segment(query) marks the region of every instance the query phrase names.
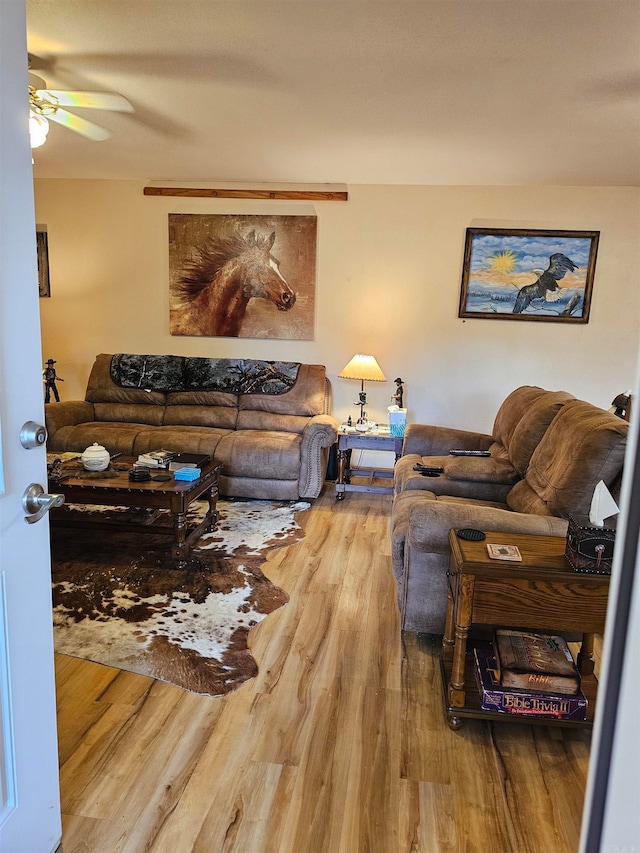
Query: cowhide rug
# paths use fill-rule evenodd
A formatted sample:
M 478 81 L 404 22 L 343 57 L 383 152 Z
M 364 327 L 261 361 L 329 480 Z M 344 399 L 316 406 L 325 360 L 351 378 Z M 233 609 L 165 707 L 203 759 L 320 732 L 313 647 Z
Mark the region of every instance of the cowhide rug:
M 296 542 L 304 536 L 295 514 L 310 507 L 306 502 L 218 501 L 220 516 L 216 530 L 201 537 L 185 568 L 178 569 L 169 552 L 170 539 L 166 536 L 52 527 L 52 553 L 55 651 L 160 679 L 198 693 L 216 696 L 225 694 L 257 674 L 257 666 L 246 644 L 250 629 L 289 600 L 285 593 L 262 574 L 260 568 L 269 550 Z M 157 510 L 120 510 L 137 516 L 137 520 L 152 524 Z M 192 514 L 201 515 L 203 505 L 196 503 Z M 100 513 L 114 513 L 104 506 Z M 72 512 L 88 512 L 75 506 Z

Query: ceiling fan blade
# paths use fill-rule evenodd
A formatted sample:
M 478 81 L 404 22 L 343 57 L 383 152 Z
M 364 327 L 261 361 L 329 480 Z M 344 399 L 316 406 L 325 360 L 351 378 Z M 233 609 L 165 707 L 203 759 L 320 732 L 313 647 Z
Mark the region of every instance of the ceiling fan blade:
M 48 114 L 47 118 L 72 130 L 93 141 L 104 141 L 112 136 L 111 132 L 81 117 L 72 114 L 62 109 L 58 109 L 54 114 Z
M 101 92 L 44 89 L 36 91 L 38 95 L 46 96 L 48 94 L 53 96 L 61 106 L 95 109 L 102 109 L 121 112 L 133 112 L 134 108 L 127 99 L 117 93 Z
M 37 90 L 42 88 L 42 90 L 46 89 L 46 81 L 41 77 L 29 71 L 28 74 L 28 82 L 30 86 Z

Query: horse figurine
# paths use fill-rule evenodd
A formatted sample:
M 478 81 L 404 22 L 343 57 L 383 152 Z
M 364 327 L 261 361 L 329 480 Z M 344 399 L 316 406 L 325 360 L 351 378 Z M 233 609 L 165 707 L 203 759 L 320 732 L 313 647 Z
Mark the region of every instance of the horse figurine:
M 271 253 L 276 234 L 272 232 L 268 237 L 259 235 L 253 230 L 244 236 L 237 234 L 212 238 L 198 250 L 198 257 L 190 264 L 174 289 L 174 312 L 182 315 L 178 318 L 172 317 L 172 333 L 193 335 L 235 337 L 239 335 L 249 300 L 254 297 L 269 300 L 281 311 L 288 311 L 295 305 L 296 295 L 281 274 L 278 261 Z

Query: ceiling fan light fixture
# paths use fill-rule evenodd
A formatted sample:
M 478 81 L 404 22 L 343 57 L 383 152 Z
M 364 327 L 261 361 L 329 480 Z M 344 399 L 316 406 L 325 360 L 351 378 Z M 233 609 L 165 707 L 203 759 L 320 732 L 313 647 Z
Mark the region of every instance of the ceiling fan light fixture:
M 40 147 L 45 143 L 49 130 L 49 123 L 45 116 L 39 114 L 30 108 L 29 117 L 29 124 L 30 144 L 32 149 Z

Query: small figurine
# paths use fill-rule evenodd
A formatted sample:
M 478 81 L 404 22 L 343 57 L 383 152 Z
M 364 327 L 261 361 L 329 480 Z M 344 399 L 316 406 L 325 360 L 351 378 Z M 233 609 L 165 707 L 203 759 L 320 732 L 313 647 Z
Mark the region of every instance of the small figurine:
M 629 414 L 631 406 L 631 391 L 627 391 L 626 394 L 622 393 L 616 396 L 612 402 L 611 407 L 609 410 L 611 412 L 616 416 L 629 421 Z
M 400 378 L 396 378 L 395 383 L 397 387 L 396 393 L 391 398 L 398 407 L 399 408 L 403 408 L 403 380 Z
M 55 368 L 52 366 L 57 362 L 53 359 L 48 359 L 45 367 L 43 371 L 43 381 L 45 388 L 45 403 L 49 403 L 52 390 L 55 398 L 56 402 L 60 402 L 60 399 L 56 384 L 57 381 L 65 381 L 62 378 L 57 376 Z

